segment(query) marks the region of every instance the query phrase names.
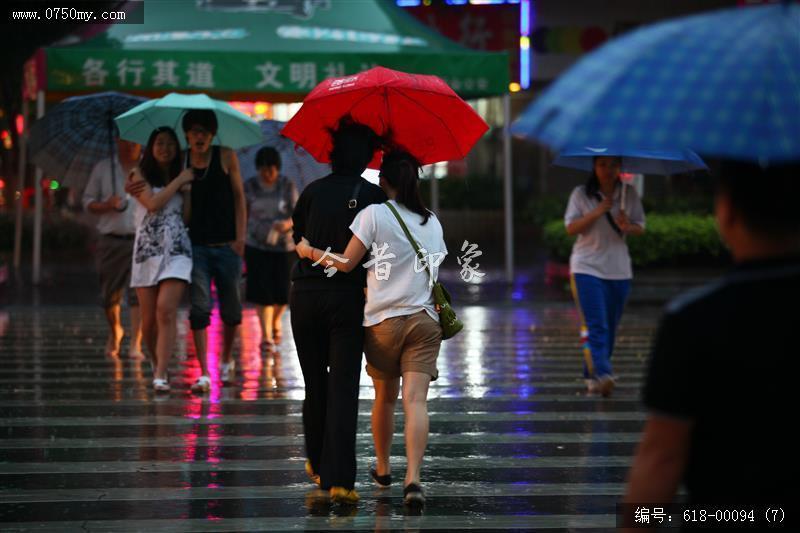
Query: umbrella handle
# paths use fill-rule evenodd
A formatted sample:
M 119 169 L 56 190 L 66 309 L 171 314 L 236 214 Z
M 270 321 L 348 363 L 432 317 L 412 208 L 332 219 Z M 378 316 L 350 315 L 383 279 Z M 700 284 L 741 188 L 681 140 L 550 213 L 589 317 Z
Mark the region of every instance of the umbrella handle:
M 113 127 L 114 129 L 113 120 L 113 114 L 111 109 L 109 108 L 107 113 L 108 121 L 107 120 L 108 128 L 109 152 L 111 175 L 111 183 L 112 195 L 116 196 L 117 193 L 116 188 L 116 179 L 114 150 Z

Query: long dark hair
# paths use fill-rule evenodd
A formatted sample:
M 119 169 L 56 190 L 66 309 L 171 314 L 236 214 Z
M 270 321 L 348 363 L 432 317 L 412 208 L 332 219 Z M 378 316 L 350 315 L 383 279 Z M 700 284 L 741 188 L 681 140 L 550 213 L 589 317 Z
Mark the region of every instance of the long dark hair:
M 618 156 L 594 156 L 592 159 L 592 168 L 591 173 L 585 185 L 585 192 L 587 197 L 592 198 L 596 197 L 598 195 L 600 188 L 599 178 L 596 173 L 595 166 L 596 161 L 600 157 L 611 157 L 617 159 L 622 164 L 622 158 Z
M 141 161 L 139 166 L 142 174 L 151 187 L 164 187 L 181 172 L 180 146 L 176 132 L 170 127 L 163 126 L 154 129 L 149 138 Z M 160 167 L 153 154 L 153 150 L 156 138 L 161 133 L 167 133 L 172 139 L 175 144 L 175 156 L 169 165 L 168 174 L 168 179 L 165 180 Z
M 380 172 L 380 176 L 384 178 L 392 188 L 397 191 L 396 201 L 423 218 L 422 225 L 426 224 L 432 213 L 424 206 L 419 187 L 419 176 L 420 164 L 410 153 L 400 150 L 394 150 L 385 154 L 382 161 Z

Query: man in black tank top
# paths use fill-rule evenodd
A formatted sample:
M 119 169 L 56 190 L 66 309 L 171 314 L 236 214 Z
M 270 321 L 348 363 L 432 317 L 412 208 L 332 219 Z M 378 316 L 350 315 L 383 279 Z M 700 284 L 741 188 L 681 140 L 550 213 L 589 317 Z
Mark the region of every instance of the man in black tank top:
M 290 294 L 291 325 L 305 383 L 303 418 L 307 459 L 306 473 L 324 489 L 330 490 L 332 499 L 352 504 L 359 499 L 354 486 L 356 472 L 355 448 L 359 389 L 364 333 L 363 322 L 365 298 L 366 270 L 359 267 L 348 273 L 340 272 L 328 277 L 324 264 L 315 266 L 309 259 L 300 259 L 292 272 L 292 288 Z M 300 195 L 293 214 L 294 238 L 297 243 L 303 236 L 323 249 L 344 250 L 352 235 L 349 227 L 358 212 L 368 205 L 387 201 L 381 188 L 364 180 L 361 175 L 373 156 L 378 140 L 374 132 L 365 126 L 351 124 L 339 127 L 333 138 L 332 174 L 309 184 Z
M 189 148 L 186 154 L 187 165 L 194 169 L 195 179 L 192 184 L 189 230 L 193 249 L 192 283 L 190 288 L 191 308 L 189 317 L 198 359 L 202 374 L 192 387 L 193 392 L 206 392 L 211 388 L 207 360 L 207 330 L 213 305 L 210 288 L 212 279 L 217 289 L 221 318 L 224 326 L 221 376 L 223 384 L 232 382 L 235 374 L 232 347 L 242 316 L 240 285 L 246 228 L 246 204 L 238 160 L 234 151 L 225 147 L 211 146 L 217 130 L 217 121 L 214 112 L 209 110 L 190 110 L 184 115 L 182 124 Z

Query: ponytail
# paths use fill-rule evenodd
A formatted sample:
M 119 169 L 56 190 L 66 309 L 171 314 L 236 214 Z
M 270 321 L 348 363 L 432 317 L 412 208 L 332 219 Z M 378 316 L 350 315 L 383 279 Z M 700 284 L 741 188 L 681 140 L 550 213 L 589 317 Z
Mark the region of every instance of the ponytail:
M 409 153 L 402 151 L 394 151 L 385 154 L 381 167 L 380 174 L 397 193 L 396 201 L 411 211 L 423 217 L 422 225 L 426 224 L 432 213 L 424 206 L 419 187 L 419 175 L 420 165 Z

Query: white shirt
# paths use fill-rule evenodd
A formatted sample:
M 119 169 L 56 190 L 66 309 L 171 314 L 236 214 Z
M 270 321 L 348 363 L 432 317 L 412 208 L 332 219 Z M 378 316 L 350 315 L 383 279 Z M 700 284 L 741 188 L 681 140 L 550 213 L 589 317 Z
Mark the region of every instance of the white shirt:
M 393 317 L 411 315 L 423 310 L 438 322 L 432 296 L 432 283 L 427 271 L 417 257 L 401 226 L 389 208 L 383 204 L 372 204 L 357 214 L 350 228 L 355 237 L 359 239 L 368 250 L 367 296 L 363 326 L 371 326 Z M 434 282 L 438 276 L 438 268 L 447 254 L 441 224 L 432 213 L 426 224 L 422 225 L 422 217 L 390 199 L 402 218 L 430 266 Z
M 586 274 L 609 280 L 623 280 L 632 278 L 631 260 L 626 242 L 611 226 L 605 215 L 598 219 L 585 231 L 578 236 L 573 246 L 570 258 L 570 269 L 572 274 Z M 564 220 L 566 226 L 581 218 L 597 207 L 600 203 L 597 199 L 587 197 L 584 185 L 574 189 L 570 197 Z M 626 185 L 625 211 L 630 223 L 645 227 L 645 216 L 640 198 L 634 187 Z M 610 213 L 613 218 L 620 213 L 622 186 L 617 186 L 613 195 L 613 203 Z
M 83 208 L 88 212 L 88 205 L 93 202 L 106 202 L 114 193 L 128 203 L 126 207 L 122 212 L 113 211 L 97 215 L 97 230 L 102 234 L 131 235 L 135 233 L 134 214 L 134 206 L 136 202 L 128 197 L 124 190 L 126 176 L 116 155 L 114 159 L 116 184 L 112 190 L 111 173 L 111 162 L 109 158 L 99 161 L 94 167 L 91 173 L 82 197 Z

